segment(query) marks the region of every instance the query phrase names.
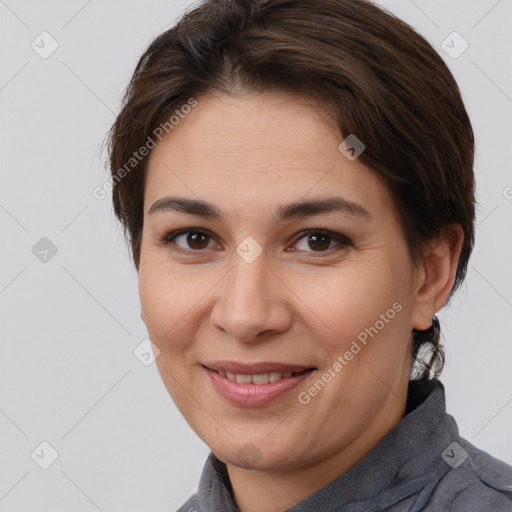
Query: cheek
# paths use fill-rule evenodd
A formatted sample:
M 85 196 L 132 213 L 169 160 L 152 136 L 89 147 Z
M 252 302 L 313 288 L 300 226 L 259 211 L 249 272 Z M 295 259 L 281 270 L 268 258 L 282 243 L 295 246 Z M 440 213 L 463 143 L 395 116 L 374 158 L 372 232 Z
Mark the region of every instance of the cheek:
M 345 377 L 359 375 L 358 378 L 368 378 L 365 368 L 371 367 L 379 374 L 400 366 L 407 347 L 408 333 L 407 307 L 404 301 L 407 278 L 406 269 L 382 261 L 352 267 L 350 271 L 338 273 L 323 281 L 320 286 L 314 286 L 312 282 L 303 282 L 302 297 L 307 297 L 307 304 L 317 316 L 319 329 L 317 335 L 331 363 L 338 360 L 338 356 L 342 356 L 350 362 L 344 370 Z
M 151 338 L 160 346 L 164 334 L 172 329 L 184 312 L 184 301 L 179 299 L 182 289 L 182 284 L 175 274 L 171 273 L 169 269 L 157 258 L 143 251 L 141 255 L 138 284 L 142 315 Z
M 379 319 L 379 315 L 386 312 L 391 307 L 397 296 L 394 287 L 393 278 L 390 268 L 384 263 L 379 265 L 375 264 L 363 264 L 330 275 L 329 279 L 325 279 L 320 286 L 314 280 L 305 282 L 301 294 L 312 307 L 319 317 L 332 332 L 344 339 L 355 336 L 360 330 Z
M 170 262 L 159 252 L 148 250 L 141 262 L 139 269 L 139 294 L 142 314 L 150 337 L 163 352 L 174 352 L 175 356 L 191 342 L 202 318 L 207 314 L 204 310 L 207 300 L 205 296 L 218 280 L 207 270 L 200 272 L 196 266 L 190 265 L 185 268 Z

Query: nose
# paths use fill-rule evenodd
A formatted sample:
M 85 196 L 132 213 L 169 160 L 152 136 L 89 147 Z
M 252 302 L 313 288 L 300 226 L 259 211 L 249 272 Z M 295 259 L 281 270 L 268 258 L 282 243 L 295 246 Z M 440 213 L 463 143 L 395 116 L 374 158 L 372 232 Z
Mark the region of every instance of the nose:
M 290 299 L 292 294 L 277 270 L 270 267 L 264 251 L 257 259 L 249 263 L 235 252 L 232 267 L 227 276 L 216 289 L 215 304 L 211 311 L 211 321 L 214 327 L 221 330 L 230 337 L 244 343 L 251 343 L 260 342 L 270 337 L 272 333 L 277 335 L 286 331 L 291 325 L 291 303 Z

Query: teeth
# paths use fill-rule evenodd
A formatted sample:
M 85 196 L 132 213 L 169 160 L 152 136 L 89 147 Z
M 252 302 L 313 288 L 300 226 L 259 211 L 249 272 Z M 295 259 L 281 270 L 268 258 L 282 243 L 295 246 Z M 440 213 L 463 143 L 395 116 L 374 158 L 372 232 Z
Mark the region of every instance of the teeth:
M 266 384 L 269 382 L 269 378 L 268 374 L 260 374 L 258 375 L 253 375 L 252 378 L 252 382 L 255 384 Z
M 266 384 L 276 382 L 284 378 L 289 378 L 293 376 L 293 372 L 273 372 L 262 374 L 254 375 L 238 374 L 234 374 L 230 372 L 225 372 L 219 369 L 218 373 L 222 376 L 225 377 L 234 382 L 243 383 Z
M 252 376 L 248 375 L 238 374 L 236 374 L 236 382 L 239 383 L 251 383 L 252 381 Z

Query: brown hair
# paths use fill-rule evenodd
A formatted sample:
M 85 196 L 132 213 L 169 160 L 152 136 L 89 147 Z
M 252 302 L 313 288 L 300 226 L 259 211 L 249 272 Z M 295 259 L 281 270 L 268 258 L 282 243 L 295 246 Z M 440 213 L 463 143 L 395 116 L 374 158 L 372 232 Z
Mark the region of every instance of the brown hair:
M 213 92 L 232 94 L 247 92 L 282 91 L 296 93 L 320 100 L 333 111 L 343 137 L 354 133 L 367 147 L 359 158 L 383 179 L 399 210 L 412 261 L 421 262 L 424 242 L 435 237 L 443 226 L 456 222 L 463 227 L 464 240 L 450 299 L 463 281 L 474 242 L 474 134 L 455 79 L 442 59 L 429 43 L 408 25 L 385 10 L 365 0 L 206 0 L 184 14 L 177 24 L 157 37 L 140 58 L 124 96 L 122 109 L 108 134 L 109 164 L 114 181 L 113 200 L 115 214 L 122 223 L 131 246 L 134 263 L 138 271 L 143 223 L 143 205 L 146 159 L 134 162 L 131 169 L 125 169 L 135 151 L 149 143 L 156 130 L 193 97 Z M 416 376 L 423 379 L 439 375 L 444 365 L 444 351 L 441 344 L 439 322 L 435 316 L 431 329 L 424 331 L 413 330 L 411 376 L 417 363 Z

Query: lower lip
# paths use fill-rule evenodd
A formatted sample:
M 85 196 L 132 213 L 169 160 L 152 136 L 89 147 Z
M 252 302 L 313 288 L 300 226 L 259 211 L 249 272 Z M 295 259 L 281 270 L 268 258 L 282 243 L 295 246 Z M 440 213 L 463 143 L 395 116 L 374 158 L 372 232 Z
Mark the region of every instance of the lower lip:
M 314 371 L 308 370 L 298 375 L 282 379 L 276 382 L 265 384 L 241 383 L 234 382 L 227 378 L 210 369 L 203 367 L 206 371 L 214 387 L 221 396 L 232 403 L 239 406 L 252 407 L 264 406 L 276 400 L 296 387 L 310 375 Z

